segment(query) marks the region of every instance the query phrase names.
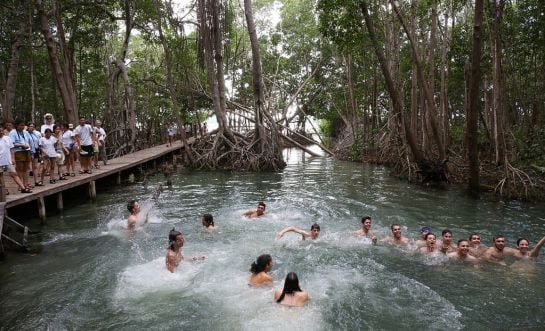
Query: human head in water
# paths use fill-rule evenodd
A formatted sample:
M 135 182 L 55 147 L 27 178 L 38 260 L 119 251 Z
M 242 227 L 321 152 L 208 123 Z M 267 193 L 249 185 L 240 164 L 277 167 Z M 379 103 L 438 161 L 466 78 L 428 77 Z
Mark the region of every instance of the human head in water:
M 136 200 L 130 200 L 127 205 L 127 207 L 128 211 L 132 214 L 135 214 L 139 212 L 140 210 L 140 206 Z
M 265 203 L 262 201 L 261 200 L 258 204 L 256 211 L 257 215 L 260 216 L 264 214 L 266 207 Z
M 211 226 L 213 227 L 214 225 L 213 216 L 210 214 L 203 214 L 202 217 L 202 225 L 207 228 Z
M 284 298 L 286 293 L 287 294 L 293 294 L 298 291 L 302 292 L 301 288 L 300 288 L 298 279 L 297 274 L 293 272 L 289 272 L 287 275 L 285 280 L 283 289 L 281 294 L 276 303 L 280 303 Z
M 320 233 L 320 227 L 317 223 L 313 223 L 315 224 L 312 224 L 310 234 L 311 239 L 317 239 Z
M 168 237 L 169 241 L 169 249 L 174 250 L 183 247 L 184 241 L 183 235 L 180 231 L 176 231 L 174 227 L 169 233 Z
M 254 274 L 257 274 L 264 271 L 267 272 L 271 270 L 272 268 L 272 259 L 271 255 L 267 254 L 263 254 L 258 257 L 256 261 L 252 263 L 250 271 Z

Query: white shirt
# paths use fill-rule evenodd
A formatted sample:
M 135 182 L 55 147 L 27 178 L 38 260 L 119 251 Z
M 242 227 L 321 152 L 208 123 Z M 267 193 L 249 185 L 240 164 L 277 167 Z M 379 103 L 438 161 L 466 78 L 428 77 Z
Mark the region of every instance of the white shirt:
M 93 128 L 88 124 L 84 124 L 84 126 L 79 125 L 75 128 L 74 132 L 76 136 L 80 135 L 80 142 L 81 146 L 88 146 L 93 144 L 92 138 Z
M 13 148 L 14 147 L 12 142 L 9 136 L 4 135 L 0 140 L 0 166 L 11 165 L 12 165 L 11 152 L 11 148 Z
M 62 142 L 65 147 L 69 148 L 75 142 L 73 141 L 74 133 L 70 130 L 66 130 L 62 135 Z
M 101 127 L 95 127 L 95 131 L 97 135 L 98 140 L 100 141 L 104 141 L 106 135 L 105 130 Z
M 55 157 L 57 156 L 57 152 L 55 148 L 55 143 L 56 145 L 57 139 L 52 134 L 48 140 L 45 136 L 40 138 L 40 142 L 39 143 L 40 145 L 43 149 L 45 153 L 48 157 Z
M 54 132 L 53 127 L 54 129 L 54 123 L 50 123 L 52 124 L 43 124 L 41 127 L 40 131 L 42 135 L 44 134 L 46 129 L 48 128 L 53 132 Z

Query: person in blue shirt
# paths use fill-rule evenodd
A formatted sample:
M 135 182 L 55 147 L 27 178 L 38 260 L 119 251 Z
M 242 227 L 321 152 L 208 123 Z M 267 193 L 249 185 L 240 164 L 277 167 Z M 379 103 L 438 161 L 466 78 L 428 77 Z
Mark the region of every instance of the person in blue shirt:
M 16 172 L 26 188 L 31 188 L 28 177 L 28 172 L 30 169 L 30 163 L 31 157 L 30 153 L 31 149 L 31 139 L 29 134 L 25 129 L 25 122 L 22 120 L 15 120 L 15 129 L 11 130 L 9 134 L 14 146 L 15 150 L 15 160 Z

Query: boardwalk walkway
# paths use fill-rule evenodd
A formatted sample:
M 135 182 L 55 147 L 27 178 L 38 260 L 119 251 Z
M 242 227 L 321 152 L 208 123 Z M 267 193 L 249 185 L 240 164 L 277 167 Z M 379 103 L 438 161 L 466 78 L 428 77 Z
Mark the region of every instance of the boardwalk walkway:
M 58 181 L 54 184 L 49 184 L 48 177 L 44 178 L 44 186 L 32 188 L 33 193 L 20 193 L 8 173 L 3 176 L 10 194 L 6 196 L 5 209 L 12 207 L 39 199 L 57 193 L 61 192 L 80 185 L 92 183 L 98 179 L 112 175 L 119 174 L 123 171 L 164 156 L 183 148 L 182 142 L 178 141 L 168 148 L 165 144 L 142 150 L 116 158 L 108 160 L 108 165 L 103 165 L 100 161 L 100 169 L 93 169 L 93 174 L 78 174 L 74 177 L 65 177 L 68 179 L 63 181 Z M 190 144 L 194 143 L 195 138 L 190 138 L 188 142 Z

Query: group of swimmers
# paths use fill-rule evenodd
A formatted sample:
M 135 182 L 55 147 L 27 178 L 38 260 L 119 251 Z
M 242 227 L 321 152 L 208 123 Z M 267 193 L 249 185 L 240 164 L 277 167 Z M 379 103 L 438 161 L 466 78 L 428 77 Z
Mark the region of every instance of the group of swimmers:
M 444 254 L 451 260 L 474 263 L 482 261 L 505 265 L 506 257 L 511 256 L 520 259 L 532 259 L 537 257 L 545 242 L 545 235 L 532 250 L 529 246 L 529 240 L 525 238 L 517 239 L 517 249 L 506 247 L 506 238 L 501 235 L 494 235 L 491 248 L 481 244 L 481 238 L 479 234 L 473 232 L 468 239 L 459 239 L 455 246 L 452 233 L 448 228 L 442 231 L 440 241 L 427 225 L 420 229 L 420 239 L 414 241 L 402 235 L 401 226 L 397 224 L 391 224 L 391 235 L 387 236 L 380 240 L 376 234 L 371 230 L 372 220 L 370 216 L 364 216 L 361 220 L 361 228 L 353 232 L 354 235 L 366 237 L 370 239 L 373 244 L 383 243 L 398 246 L 414 247 L 417 251 L 425 255 Z M 308 299 L 308 293 L 300 288 L 297 273 L 289 272 L 285 279 L 283 288 L 274 290 L 274 300 L 282 305 L 302 307 Z M 182 253 L 184 242 L 183 234 L 173 228 L 169 233 L 169 245 L 166 256 L 166 269 L 173 273 L 182 260 L 197 261 L 205 260 L 205 256 L 196 256 L 185 259 Z M 258 257 L 256 261 L 252 263 L 250 270 L 251 274 L 248 282 L 250 286 L 258 287 L 270 285 L 274 282 L 268 273 L 272 270 L 273 262 L 271 255 L 263 254 Z M 279 239 L 289 232 L 300 234 L 302 240 L 314 240 L 318 238 L 321 230 L 319 224 L 313 223 L 309 232 L 293 226 L 286 227 L 277 233 L 276 238 Z M 134 229 L 140 209 L 138 202 L 132 200 L 127 206 L 131 214 L 128 220 L 128 229 Z M 256 209 L 245 212 L 243 216 L 250 218 L 257 218 L 265 215 L 266 204 L 260 201 Z M 204 214 L 200 220 L 206 232 L 212 232 L 215 228 L 212 214 Z M 143 222 L 147 223 L 147 214 Z

